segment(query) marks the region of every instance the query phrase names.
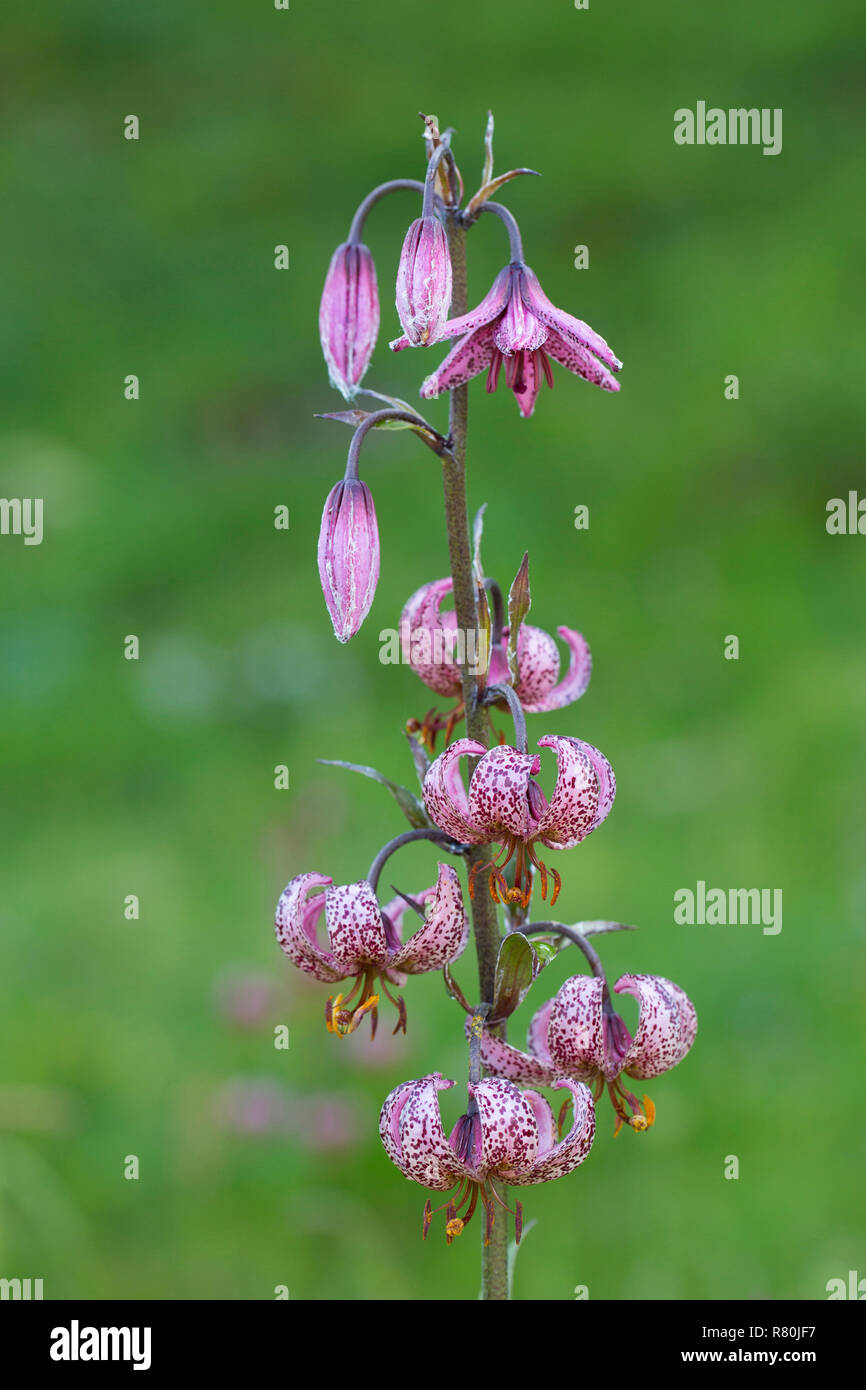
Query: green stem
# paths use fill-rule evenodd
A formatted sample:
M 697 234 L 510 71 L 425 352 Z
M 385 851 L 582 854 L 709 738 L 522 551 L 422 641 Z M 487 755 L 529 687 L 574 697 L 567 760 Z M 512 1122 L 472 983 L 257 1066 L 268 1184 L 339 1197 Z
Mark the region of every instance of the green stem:
M 479 628 L 466 496 L 465 464 L 468 410 L 468 387 L 464 385 L 450 392 L 450 420 L 451 455 L 443 457 L 445 514 L 457 628 L 465 634 Z M 480 869 L 474 881 L 477 889 L 472 904 L 473 931 L 478 961 L 480 1003 L 492 1005 L 496 961 L 501 940 L 495 905 L 486 888 L 485 876 Z M 508 1242 L 508 1217 L 500 1210 L 488 1245 L 482 1247 L 482 1299 L 493 1301 L 508 1300 L 507 1256 Z M 448 216 L 448 233 L 453 275 L 452 316 L 467 312 L 466 230 L 456 213 Z M 467 736 L 488 747 L 489 718 L 478 700 L 478 680 L 465 664 L 461 669 Z M 473 846 L 466 857 L 468 872 L 489 858 L 488 846 Z

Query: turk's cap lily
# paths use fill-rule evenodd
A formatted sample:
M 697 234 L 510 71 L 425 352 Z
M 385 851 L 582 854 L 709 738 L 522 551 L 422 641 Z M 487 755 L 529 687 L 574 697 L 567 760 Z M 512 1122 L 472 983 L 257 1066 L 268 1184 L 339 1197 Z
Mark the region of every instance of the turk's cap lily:
M 429 215 L 416 219 L 407 231 L 401 254 L 396 285 L 396 307 L 407 341 L 412 345 L 431 344 L 440 338 L 446 322 L 452 295 L 452 268 L 446 230 L 437 216 Z
M 332 257 L 326 278 L 320 305 L 319 323 L 321 343 L 331 383 L 348 401 L 355 395 L 368 366 L 377 340 L 379 328 L 379 304 L 375 265 L 369 249 L 360 242 L 346 242 L 339 246 Z
M 377 520 L 372 495 L 367 485 L 360 478 L 346 477 L 331 489 L 324 506 L 318 545 L 318 568 L 323 593 L 338 641 L 345 643 L 358 632 L 372 605 L 380 573 L 380 549 Z
M 453 580 L 447 578 L 422 585 L 408 600 L 401 615 L 400 632 L 404 656 L 415 673 L 431 689 L 441 696 L 459 696 L 462 690 L 460 669 L 455 659 L 458 637 L 454 610 L 441 611 L 442 600 L 453 590 Z M 569 648 L 570 662 L 567 674 L 560 680 L 560 655 L 554 639 L 544 630 L 523 622 L 518 637 L 518 682 L 514 688 L 524 710 L 531 713 L 549 712 L 566 706 L 581 697 L 588 686 L 592 665 L 590 649 L 582 633 L 564 626 L 557 627 L 557 633 Z M 492 649 L 488 675 L 489 683 L 511 683 L 507 654 L 509 628 L 504 628 L 500 642 Z
M 529 842 L 539 840 L 553 850 L 571 848 L 585 838 L 608 816 L 615 796 L 615 780 L 612 768 L 602 753 L 591 745 L 573 737 L 548 735 L 538 740 L 538 747 L 553 749 L 557 760 L 557 781 L 549 803 L 534 778 L 540 770 L 541 757 L 503 744 L 488 751 L 473 739 L 457 739 L 432 764 L 424 780 L 424 803 L 435 824 L 459 841 L 469 844 L 501 842 L 513 837 Z M 459 762 L 463 756 L 479 756 L 467 793 L 460 775 Z
M 281 895 L 275 917 L 276 937 L 283 951 L 296 966 L 319 981 L 331 984 L 354 977 L 356 986 L 347 997 L 338 996 L 327 1018 L 330 1031 L 353 1032 L 364 1011 L 375 1009 L 379 998 L 373 991 L 376 980 L 398 1006 L 402 1022 L 405 1009 L 390 995 L 388 984 L 402 986 L 407 975 L 436 970 L 458 958 L 467 944 L 469 926 L 457 873 L 449 864 L 439 864 L 437 884 L 411 900 L 425 914 L 422 924 L 406 942 L 401 941 L 402 918 L 409 905 L 403 900 L 395 900 L 384 913 L 370 884 L 365 880 L 335 887 L 332 879 L 312 872 L 293 877 Z M 320 944 L 319 927 L 324 912 L 327 946 Z M 348 1005 L 359 989 L 362 996 L 346 1020 Z
M 636 1107 L 619 1079 L 623 1073 L 637 1079 L 651 1079 L 676 1066 L 687 1054 L 695 1041 L 697 1022 L 695 1007 L 680 986 L 663 977 L 641 974 L 625 974 L 617 981 L 613 992 L 632 994 L 640 1006 L 635 1037 L 605 998 L 604 979 L 579 974 L 567 980 L 556 995 L 538 1010 L 530 1024 L 526 1054 L 485 1031 L 481 1040 L 482 1063 L 495 1074 L 529 1085 L 549 1085 L 553 1079 L 567 1076 L 596 1084 L 596 1100 L 607 1085 L 619 1120 L 640 1131 L 653 1122 L 654 1110 L 651 1103 Z M 632 1117 L 625 1112 L 624 1102 L 632 1107 Z
M 455 1198 L 447 1203 L 446 1236 L 449 1244 L 468 1222 L 480 1196 L 487 1214 L 487 1236 L 494 1222 L 495 1202 L 504 1207 L 493 1180 L 512 1186 L 534 1185 L 566 1175 L 582 1163 L 591 1148 L 595 1130 L 594 1106 L 587 1086 L 567 1078 L 554 1084 L 569 1091 L 573 1106 L 573 1123 L 567 1136 L 557 1141 L 557 1125 L 547 1100 L 533 1090 L 522 1091 L 506 1079 L 488 1078 L 468 1086 L 468 1112 L 458 1120 L 449 1138 L 445 1136 L 437 1093 L 456 1084 L 436 1073 L 399 1085 L 386 1099 L 380 1118 L 380 1135 L 387 1154 L 407 1179 L 442 1193 L 458 1188 Z M 423 1232 L 426 1236 L 432 1214 L 429 1201 L 425 1209 Z M 517 1203 L 518 1240 L 521 1214 Z
M 545 295 L 534 272 L 522 262 L 514 262 L 500 271 L 487 295 L 474 310 L 447 321 L 439 336 L 459 339 L 435 372 L 422 383 L 421 396 L 429 399 L 463 384 L 483 371 L 487 371 L 487 392 L 495 392 L 502 366 L 506 364 L 506 385 L 513 391 L 523 417 L 532 415 L 543 378 L 553 385 L 550 357 L 574 374 L 612 393 L 621 389 L 615 375 L 623 366 L 603 338 L 587 324 L 557 308 Z M 410 345 L 408 336 L 391 343 L 392 350 L 400 350 Z

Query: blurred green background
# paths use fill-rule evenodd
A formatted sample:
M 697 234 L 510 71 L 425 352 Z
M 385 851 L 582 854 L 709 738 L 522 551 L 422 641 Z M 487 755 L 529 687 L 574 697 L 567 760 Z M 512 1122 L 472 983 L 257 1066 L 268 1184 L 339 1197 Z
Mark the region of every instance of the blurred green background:
M 625 360 L 620 396 L 608 397 L 560 370 L 526 423 L 509 392 L 470 388 L 470 508 L 488 502 L 484 563 L 505 585 L 530 550 L 534 623 L 579 626 L 594 649 L 594 675 L 583 701 L 552 717 L 530 716 L 530 734 L 575 733 L 604 749 L 619 776 L 615 811 L 595 836 L 559 858 L 562 920 L 614 916 L 642 930 L 601 944 L 612 977 L 631 969 L 673 977 L 695 1000 L 701 1027 L 688 1061 L 649 1087 L 659 1115 L 652 1133 L 614 1138 L 606 1103 L 590 1160 L 567 1180 L 523 1193 L 531 1231 L 516 1267 L 518 1297 L 569 1300 L 580 1283 L 596 1298 L 824 1298 L 827 1279 L 866 1271 L 863 1220 L 865 539 L 825 533 L 826 501 L 864 487 L 861 273 L 862 6 L 851 3 L 570 4 L 293 0 L 289 12 L 219 0 L 127 6 L 80 0 L 66 7 L 18 9 L 3 22 L 1 495 L 45 498 L 44 544 L 0 537 L 3 802 L 0 1135 L 0 1276 L 44 1277 L 46 1297 L 269 1299 L 280 1284 L 295 1298 L 475 1298 L 478 1285 L 477 1226 L 452 1247 L 419 1240 L 423 1193 L 388 1164 L 376 1134 L 377 1109 L 392 1086 L 430 1071 L 466 1075 L 461 1019 L 435 975 L 410 982 L 408 1039 L 326 1036 L 321 988 L 296 973 L 273 942 L 272 909 L 287 879 L 306 869 L 353 881 L 403 821 L 382 789 L 315 762 L 317 755 L 373 763 L 398 780 L 412 780 L 402 725 L 434 701 L 407 668 L 380 665 L 378 636 L 417 585 L 446 573 L 438 463 L 406 435 L 375 435 L 364 451 L 382 532 L 382 575 L 370 619 L 345 650 L 334 641 L 317 582 L 314 551 L 324 496 L 342 471 L 349 432 L 312 414 L 339 408 L 320 357 L 316 308 L 329 256 L 373 183 L 423 173 L 420 108 L 451 125 L 468 192 L 477 185 L 487 107 L 497 116 L 497 171 L 528 164 L 544 174 L 507 189 L 532 264 L 552 300 L 589 321 Z M 377 207 L 366 226 L 379 274 L 384 322 L 367 385 L 409 398 L 445 349 L 388 355 L 398 326 L 391 288 L 403 232 L 417 205 L 408 194 Z M 675 146 L 672 113 L 697 104 L 784 108 L 784 152 Z M 674 925 L 673 893 L 702 879 L 712 886 L 782 888 L 784 929 Z M 503 229 L 485 217 L 469 239 L 471 303 L 508 257 Z M 578 962 L 567 955 L 552 966 L 512 1025 L 512 1039 Z M 401 887 L 426 887 L 435 855 L 413 847 L 398 864 Z M 140 637 L 140 661 L 123 660 L 125 635 Z M 124 400 L 126 374 L 140 376 L 141 400 Z M 275 765 L 289 765 L 291 790 L 274 790 Z M 474 974 L 469 954 L 455 972 L 471 995 Z M 740 661 L 723 659 L 725 635 L 740 637 Z M 122 138 L 128 113 L 141 119 L 138 143 Z M 290 1050 L 273 1049 L 276 1024 L 290 1027 Z M 288 533 L 272 526 L 279 503 L 292 510 Z M 140 920 L 124 919 L 126 895 L 140 895 Z M 740 1180 L 724 1180 L 725 1156 L 739 1156 Z M 740 400 L 723 398 L 727 374 L 739 375 Z M 279 243 L 290 246 L 290 270 L 273 268 Z M 591 508 L 588 532 L 572 524 L 579 503 Z M 140 1159 L 139 1181 L 123 1178 L 127 1154 Z M 590 247 L 589 269 L 573 268 L 577 244 Z

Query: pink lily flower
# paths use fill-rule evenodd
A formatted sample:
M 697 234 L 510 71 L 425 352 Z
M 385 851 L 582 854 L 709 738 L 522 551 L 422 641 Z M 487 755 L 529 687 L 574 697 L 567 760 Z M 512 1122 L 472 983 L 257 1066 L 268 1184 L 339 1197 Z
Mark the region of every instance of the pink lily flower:
M 541 766 L 539 754 L 523 753 L 505 744 L 486 751 L 483 745 L 472 739 L 455 740 L 431 765 L 425 777 L 423 791 L 425 806 L 433 822 L 456 840 L 467 844 L 498 843 L 502 848 L 503 860 L 489 863 L 489 890 L 496 901 L 517 901 L 528 907 L 532 891 L 532 863 L 540 873 L 543 899 L 547 894 L 547 870 L 534 849 L 538 842 L 554 850 L 571 848 L 587 837 L 609 815 L 617 788 L 612 768 L 600 750 L 576 738 L 549 735 L 538 740 L 538 747 L 553 749 L 557 759 L 557 779 L 550 803 L 534 779 Z M 479 756 L 467 793 L 460 774 L 459 761 L 462 756 Z M 514 888 L 510 888 L 501 870 L 515 856 Z M 550 903 L 555 903 L 561 884 L 560 874 L 551 869 L 554 885 Z M 474 880 L 470 877 L 470 895 L 474 895 Z
M 625 974 L 617 981 L 613 992 L 631 994 L 640 1002 L 637 1030 L 633 1039 L 621 1016 L 614 1012 L 603 979 L 580 974 L 567 980 L 556 995 L 538 1010 L 529 1027 L 528 1054 L 485 1032 L 480 1043 L 482 1063 L 495 1075 L 528 1084 L 549 1086 L 555 1078 L 569 1077 L 593 1084 L 596 1103 L 606 1086 L 617 1116 L 615 1135 L 625 1123 L 638 1133 L 646 1130 L 655 1120 L 655 1106 L 645 1094 L 642 1105 L 623 1083 L 622 1074 L 639 1079 L 655 1078 L 679 1063 L 689 1051 L 697 1034 L 696 1008 L 682 989 L 668 979 L 644 974 Z
M 400 630 L 404 656 L 420 679 L 439 695 L 458 697 L 462 692 L 460 669 L 453 659 L 457 643 L 456 616 L 453 610 L 442 612 L 439 605 L 452 590 L 454 581 L 447 578 L 423 585 L 408 600 L 401 615 Z M 518 639 L 519 679 L 515 689 L 522 706 L 528 712 L 550 712 L 576 701 L 586 691 L 592 670 L 591 654 L 587 642 L 578 631 L 562 626 L 556 630 L 571 652 L 569 670 L 563 679 L 559 681 L 560 657 L 554 638 L 539 628 L 523 622 Z M 488 678 L 489 683 L 511 683 L 507 657 L 509 629 L 504 628 L 499 644 L 492 650 Z
M 590 326 L 554 306 L 545 295 L 534 272 L 521 261 L 514 261 L 500 272 L 487 296 L 474 310 L 446 322 L 441 338 L 460 338 L 436 371 L 424 381 L 420 393 L 423 398 L 433 398 L 462 384 L 487 369 L 487 392 L 495 392 L 503 360 L 506 364 L 506 384 L 514 394 L 524 419 L 533 413 L 543 377 L 553 387 L 552 358 L 568 370 L 609 392 L 621 389 L 613 374 L 623 366 L 604 340 Z M 394 351 L 410 346 L 409 337 L 403 337 L 390 344 Z
M 447 233 L 438 217 L 431 215 L 419 218 L 411 224 L 403 244 L 396 283 L 396 305 L 401 324 L 409 342 L 413 345 L 433 343 L 440 338 L 446 322 L 452 294 L 452 270 Z
M 369 364 L 379 331 L 379 303 L 375 266 L 371 252 L 363 243 L 350 241 L 339 245 L 331 260 L 322 295 L 319 318 L 320 338 L 331 384 L 348 400 L 354 397 Z
M 347 476 L 331 489 L 324 506 L 318 545 L 318 569 L 324 596 L 338 642 L 345 643 L 358 632 L 372 605 L 380 573 L 380 550 L 377 520 L 372 495 L 367 485 L 360 478 Z
M 468 1087 L 469 1101 L 467 1113 L 458 1120 L 449 1138 L 444 1133 L 437 1093 L 456 1083 L 436 1073 L 399 1085 L 386 1099 L 380 1117 L 380 1135 L 387 1154 L 407 1179 L 440 1192 L 458 1189 L 441 1208 L 446 1211 L 446 1239 L 449 1246 L 471 1220 L 480 1195 L 486 1214 L 485 1245 L 489 1241 L 495 1219 L 495 1204 L 510 1212 L 494 1184 L 494 1178 L 512 1187 L 547 1182 L 575 1170 L 589 1154 L 595 1131 L 594 1107 L 588 1087 L 565 1078 L 554 1085 L 570 1090 L 574 1105 L 573 1123 L 569 1135 L 557 1142 L 553 1114 L 547 1101 L 534 1090 L 521 1091 L 506 1079 L 485 1079 Z M 429 1198 L 424 1209 L 422 1236 L 426 1239 L 433 1213 Z M 517 1242 L 521 1235 L 522 1209 L 518 1201 L 514 1210 Z
M 401 937 L 403 915 L 410 904 L 399 897 L 382 909 L 370 884 L 365 879 L 350 885 L 333 886 L 333 880 L 312 872 L 293 877 L 279 899 L 275 921 L 277 939 L 284 952 L 297 967 L 322 982 L 333 983 L 354 977 L 354 985 L 348 993 L 329 998 L 326 1008 L 326 1027 L 341 1037 L 354 1031 L 365 1014 L 371 1011 L 373 1036 L 377 1027 L 379 994 L 374 992 L 376 982 L 398 1010 L 399 1017 L 394 1032 L 406 1030 L 406 1010 L 402 996 L 395 998 L 387 986 L 403 987 L 407 976 L 439 969 L 458 958 L 467 944 L 469 926 L 457 873 L 451 866 L 439 863 L 437 885 L 410 899 L 426 916 L 420 928 L 403 944 Z M 329 948 L 319 945 L 318 926 L 324 909 Z M 325 887 L 325 892 L 308 897 L 312 889 Z M 348 1007 L 359 993 L 358 1003 Z

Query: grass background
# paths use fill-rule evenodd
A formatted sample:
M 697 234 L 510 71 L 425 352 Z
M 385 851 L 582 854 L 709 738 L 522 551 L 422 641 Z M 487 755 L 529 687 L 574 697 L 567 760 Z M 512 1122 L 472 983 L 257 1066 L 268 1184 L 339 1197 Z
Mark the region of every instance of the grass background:
M 314 762 L 318 755 L 374 763 L 400 781 L 412 776 L 400 729 L 428 697 L 408 669 L 380 666 L 378 636 L 418 584 L 446 572 L 436 460 L 404 435 L 375 436 L 364 451 L 383 536 L 382 575 L 370 620 L 346 650 L 333 641 L 315 574 L 315 545 L 323 498 L 342 470 L 348 432 L 311 417 L 340 404 L 328 387 L 315 330 L 321 279 L 358 201 L 377 181 L 422 174 L 419 107 L 450 123 L 468 189 L 478 181 L 486 108 L 495 110 L 497 170 L 525 163 L 544 172 L 506 192 L 548 296 L 601 331 L 626 363 L 616 399 L 556 371 L 530 422 L 520 421 L 512 395 L 470 388 L 470 502 L 488 502 L 484 563 L 505 585 L 529 548 L 535 623 L 579 626 L 593 646 L 595 672 L 584 700 L 529 730 L 581 735 L 607 752 L 620 782 L 614 814 L 580 849 L 560 858 L 563 921 L 615 915 L 642 930 L 602 944 L 609 970 L 664 973 L 696 1001 L 701 1031 L 687 1063 L 651 1086 L 659 1121 L 649 1136 L 613 1135 L 606 1109 L 590 1160 L 569 1179 L 524 1193 L 532 1230 L 516 1266 L 519 1297 L 569 1300 L 580 1283 L 596 1298 L 824 1297 L 827 1279 L 866 1269 L 862 1205 L 864 956 L 864 539 L 826 535 L 825 502 L 864 485 L 860 224 L 856 205 L 864 101 L 855 57 L 866 23 L 854 1 L 661 5 L 443 0 L 432 10 L 395 0 L 293 0 L 289 12 L 219 0 L 128 6 L 80 0 L 64 8 L 20 7 L 3 21 L 1 495 L 45 498 L 45 543 L 0 539 L 3 852 L 0 947 L 0 1275 L 44 1278 L 46 1297 L 269 1298 L 280 1283 L 296 1298 L 474 1298 L 478 1279 L 476 1237 L 419 1244 L 422 1193 L 390 1167 L 375 1135 L 378 1106 L 394 1084 L 432 1070 L 464 1075 L 461 1021 L 435 976 L 411 982 L 408 1040 L 329 1039 L 321 1023 L 324 991 L 293 972 L 273 943 L 272 907 L 289 876 L 311 868 L 350 882 L 402 823 L 384 791 Z M 387 354 L 397 327 L 390 288 L 412 198 L 377 207 L 366 233 L 378 265 L 384 323 L 367 384 L 409 398 L 440 352 Z M 784 108 L 784 152 L 674 145 L 673 111 L 707 105 Z M 674 925 L 673 892 L 696 884 L 783 889 L 783 932 Z M 470 301 L 477 302 L 508 253 L 492 217 L 470 237 Z M 227 1020 L 224 992 L 250 976 L 263 1001 L 254 1025 Z M 577 962 L 555 963 L 511 1029 L 513 1037 Z M 429 883 L 431 855 L 412 848 L 400 863 L 402 885 Z M 273 790 L 274 765 L 290 766 L 291 790 Z M 275 1024 L 289 1025 L 291 1049 L 274 1051 Z M 139 142 L 122 138 L 126 114 L 140 116 Z M 140 376 L 141 400 L 124 400 L 126 374 Z M 290 531 L 273 529 L 276 505 L 291 507 Z M 590 246 L 590 269 L 573 269 L 575 244 Z M 128 633 L 140 637 L 140 661 L 122 659 Z M 726 374 L 739 375 L 740 400 L 723 399 Z M 740 637 L 740 661 L 722 659 L 729 633 Z M 290 246 L 290 270 L 273 269 L 278 243 Z M 578 503 L 590 506 L 590 530 L 573 529 Z M 129 893 L 140 895 L 140 921 L 123 917 Z M 723 1178 L 729 1154 L 740 1159 L 739 1181 Z M 471 993 L 470 958 L 456 972 Z

